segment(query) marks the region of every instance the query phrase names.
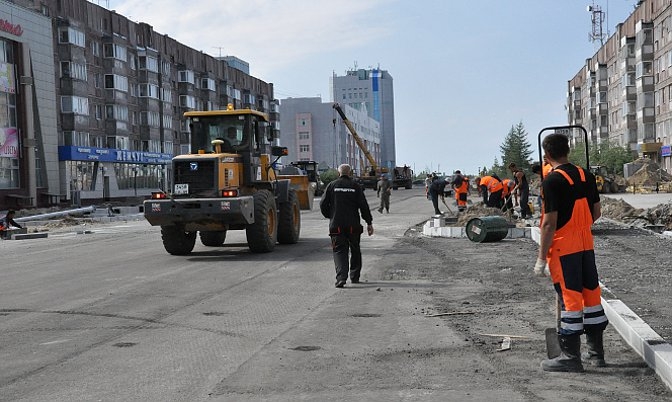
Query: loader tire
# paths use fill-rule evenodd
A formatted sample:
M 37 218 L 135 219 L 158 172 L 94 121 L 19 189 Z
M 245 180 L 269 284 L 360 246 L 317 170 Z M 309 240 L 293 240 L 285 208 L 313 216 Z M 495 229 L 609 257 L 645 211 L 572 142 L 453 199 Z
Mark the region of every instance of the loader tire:
M 281 244 L 294 244 L 298 242 L 300 236 L 301 222 L 300 208 L 297 194 L 295 190 L 289 189 L 288 198 L 286 202 L 280 203 L 279 212 L 278 235 L 278 242 Z
M 170 226 L 161 226 L 161 234 L 164 247 L 169 254 L 176 255 L 186 255 L 190 254 L 194 247 L 196 238 L 196 232 L 185 232 L 182 227 L 174 225 Z
M 263 253 L 273 251 L 277 240 L 278 230 L 278 220 L 274 196 L 272 193 L 266 190 L 261 190 L 254 193 L 254 223 L 246 226 L 246 235 L 249 248 L 253 253 Z
M 223 245 L 225 241 L 227 232 L 225 231 L 203 232 L 203 230 L 200 234 L 200 238 L 201 242 L 204 246 L 215 247 L 219 247 Z

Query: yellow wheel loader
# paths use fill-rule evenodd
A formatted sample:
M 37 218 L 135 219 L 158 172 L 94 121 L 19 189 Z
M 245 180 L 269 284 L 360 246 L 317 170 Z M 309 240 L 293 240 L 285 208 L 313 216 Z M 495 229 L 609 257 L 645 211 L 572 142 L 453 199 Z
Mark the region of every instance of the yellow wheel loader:
M 216 247 L 224 244 L 228 230 L 245 230 L 248 246 L 253 253 L 271 252 L 277 243 L 286 244 L 297 243 L 300 235 L 301 221 L 300 210 L 312 208 L 313 190 L 306 175 L 277 175 L 272 167 L 280 157 L 287 155 L 287 148 L 270 145 L 275 137 L 267 115 L 259 111 L 248 109 L 234 109 L 230 104 L 226 110 L 185 112 L 184 116 L 188 121 L 191 133 L 191 153 L 174 157 L 172 161 L 171 190 L 167 192 L 154 192 L 150 200 L 144 201 L 144 216 L 152 226 L 160 226 L 163 245 L 167 252 L 174 255 L 186 255 L 192 253 L 198 232 L 202 245 Z

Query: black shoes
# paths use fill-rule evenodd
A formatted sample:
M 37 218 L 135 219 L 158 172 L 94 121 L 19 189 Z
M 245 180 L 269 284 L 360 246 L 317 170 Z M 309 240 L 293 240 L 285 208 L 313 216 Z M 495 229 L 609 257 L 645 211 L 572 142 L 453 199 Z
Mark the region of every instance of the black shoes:
M 351 279 L 351 283 L 356 284 L 360 283 L 360 280 L 358 279 Z
M 346 282 L 345 280 L 339 280 L 335 283 L 335 287 L 338 288 L 343 288 Z

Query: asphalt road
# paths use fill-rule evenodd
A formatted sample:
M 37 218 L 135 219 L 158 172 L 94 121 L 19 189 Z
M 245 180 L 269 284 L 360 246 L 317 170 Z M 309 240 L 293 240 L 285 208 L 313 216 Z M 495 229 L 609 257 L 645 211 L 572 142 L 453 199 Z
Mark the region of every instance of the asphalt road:
M 302 213 L 302 235 L 299 244 L 279 247 L 271 254 L 251 254 L 247 249 L 243 232 L 230 232 L 224 247 L 212 248 L 198 244 L 190 257 L 168 256 L 161 244 L 159 230 L 142 221 L 94 225 L 88 234 L 76 234 L 82 228 L 56 230 L 45 239 L 0 242 L 0 340 L 0 401 L 338 401 L 557 400 L 560 394 L 569 399 L 598 401 L 631 400 L 672 400 L 671 393 L 613 331 L 607 334 L 609 368 L 578 374 L 543 373 L 538 367 L 544 353 L 543 328 L 553 324 L 549 284 L 530 276 L 536 246 L 529 240 L 504 241 L 493 244 L 476 244 L 464 239 L 424 238 L 417 229 L 434 211 L 421 189 L 394 191 L 390 215 L 375 212 L 375 193 L 367 192 L 374 215 L 375 236 L 363 238 L 365 266 L 361 284 L 334 289 L 334 271 L 326 222 L 316 209 Z M 502 333 L 513 336 L 512 350 L 499 352 Z

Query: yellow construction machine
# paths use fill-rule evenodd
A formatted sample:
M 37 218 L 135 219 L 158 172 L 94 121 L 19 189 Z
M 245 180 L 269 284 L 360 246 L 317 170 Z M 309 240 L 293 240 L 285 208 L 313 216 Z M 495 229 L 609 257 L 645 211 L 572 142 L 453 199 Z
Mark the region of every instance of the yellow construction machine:
M 590 166 L 590 170 L 595 177 L 598 192 L 603 193 L 620 193 L 625 192 L 626 187 L 623 179 L 621 184 L 616 177 L 608 173 L 606 167 L 602 165 L 594 165 Z
M 389 169 L 384 167 L 380 167 L 376 160 L 369 151 L 361 137 L 359 136 L 354 127 L 345 114 L 338 103 L 334 103 L 333 107 L 338 113 L 360 149 L 364 154 L 369 164 L 368 166 L 365 166 L 363 171 L 361 171 L 356 179 L 365 188 L 376 189 L 377 183 L 381 175 L 388 173 Z
M 278 159 L 287 154 L 287 148 L 270 145 L 276 137 L 265 113 L 249 109 L 235 109 L 230 105 L 224 110 L 187 112 L 183 115 L 188 121 L 191 133 L 191 153 L 174 157 L 172 161 L 172 186 L 170 192 L 154 192 L 150 200 L 144 201 L 144 215 L 151 225 L 161 226 L 161 234 L 164 247 L 169 254 L 186 255 L 192 252 L 198 231 L 202 245 L 215 247 L 223 245 L 228 230 L 245 230 L 249 249 L 255 253 L 272 251 L 277 243 L 286 244 L 298 243 L 302 218 L 299 210 L 312 208 L 314 186 L 310 186 L 307 175 L 278 175 L 273 168 Z

